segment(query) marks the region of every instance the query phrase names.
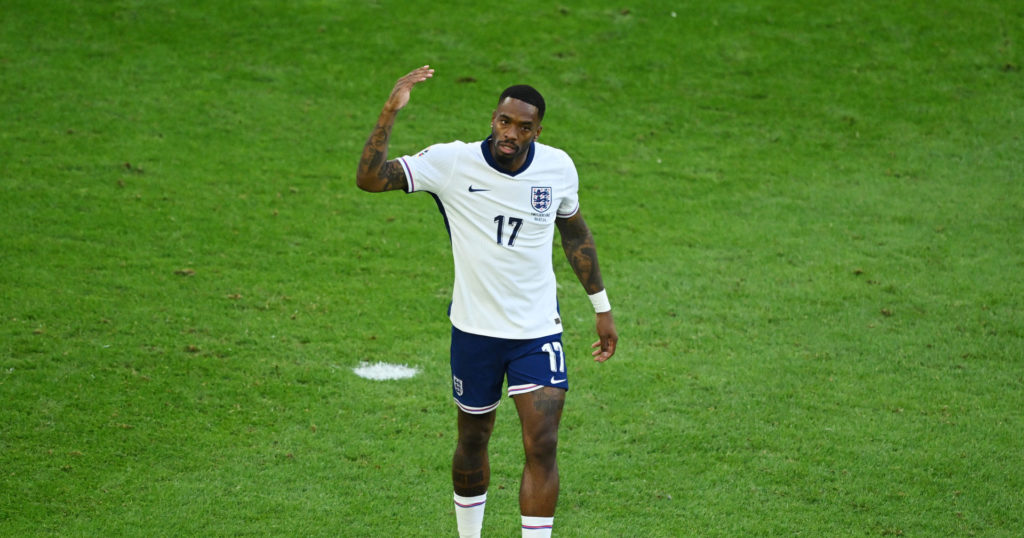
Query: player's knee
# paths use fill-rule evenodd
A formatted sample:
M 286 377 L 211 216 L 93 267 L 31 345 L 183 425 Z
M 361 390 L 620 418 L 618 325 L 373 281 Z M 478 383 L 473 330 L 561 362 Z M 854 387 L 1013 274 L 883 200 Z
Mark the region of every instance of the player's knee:
M 552 465 L 555 461 L 557 450 L 558 439 L 557 430 L 553 429 L 548 429 L 534 433 L 524 438 L 524 446 L 526 458 L 529 462 L 545 465 Z
M 486 449 L 493 429 L 493 427 L 486 424 L 478 424 L 474 425 L 463 425 L 459 428 L 458 435 L 458 445 L 464 450 L 470 452 L 474 452 Z

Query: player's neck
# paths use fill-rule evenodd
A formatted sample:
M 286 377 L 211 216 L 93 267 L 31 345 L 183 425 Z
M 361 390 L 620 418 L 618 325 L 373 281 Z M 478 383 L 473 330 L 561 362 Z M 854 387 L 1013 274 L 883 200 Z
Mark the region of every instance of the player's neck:
M 493 149 L 491 149 L 491 155 L 495 163 L 504 170 L 510 173 L 516 173 L 524 166 L 527 155 L 524 154 L 510 161 L 501 159 L 494 153 Z
M 513 176 L 519 173 L 530 164 L 532 158 L 534 142 L 531 141 L 526 151 L 510 159 L 502 157 L 497 152 L 493 143 L 493 137 L 488 137 L 483 144 L 488 161 L 494 168 Z

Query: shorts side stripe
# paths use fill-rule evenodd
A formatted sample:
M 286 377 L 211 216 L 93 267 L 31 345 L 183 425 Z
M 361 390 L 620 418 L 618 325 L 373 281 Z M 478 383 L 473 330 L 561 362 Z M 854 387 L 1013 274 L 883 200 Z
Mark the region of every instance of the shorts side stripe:
M 532 384 L 526 384 L 522 385 L 517 385 L 508 387 L 508 395 L 511 396 L 522 394 L 534 391 L 542 388 L 542 385 Z
M 463 404 L 457 400 L 454 401 L 460 409 L 467 413 L 472 414 L 484 414 L 494 410 L 497 408 L 501 401 L 500 400 L 488 406 L 480 407 L 476 407 L 468 406 Z

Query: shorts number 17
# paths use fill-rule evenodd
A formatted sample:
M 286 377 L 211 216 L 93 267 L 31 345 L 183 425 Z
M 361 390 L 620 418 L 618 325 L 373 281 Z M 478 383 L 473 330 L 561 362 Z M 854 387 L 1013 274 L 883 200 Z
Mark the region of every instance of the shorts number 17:
M 551 373 L 565 373 L 565 360 L 561 342 L 550 342 L 543 345 L 541 349 L 549 354 Z

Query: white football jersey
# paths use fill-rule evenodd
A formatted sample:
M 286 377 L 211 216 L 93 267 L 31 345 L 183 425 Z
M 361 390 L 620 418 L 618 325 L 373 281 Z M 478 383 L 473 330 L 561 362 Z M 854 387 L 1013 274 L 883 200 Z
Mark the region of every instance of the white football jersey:
M 416 155 L 400 157 L 408 180 L 408 192 L 428 191 L 436 198 L 450 236 L 454 261 L 454 285 L 450 316 L 453 325 L 464 332 L 499 338 L 528 339 L 560 333 L 562 328 L 557 301 L 555 276 L 552 263 L 555 217 L 569 218 L 579 211 L 577 171 L 571 159 L 563 150 L 533 142 L 523 167 L 513 175 L 505 171 L 493 161 L 488 141 L 469 143 L 457 141 L 432 146 Z

